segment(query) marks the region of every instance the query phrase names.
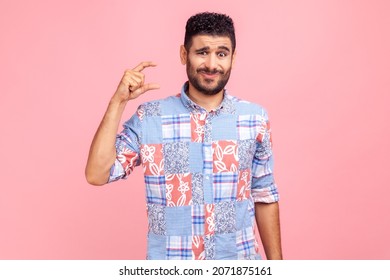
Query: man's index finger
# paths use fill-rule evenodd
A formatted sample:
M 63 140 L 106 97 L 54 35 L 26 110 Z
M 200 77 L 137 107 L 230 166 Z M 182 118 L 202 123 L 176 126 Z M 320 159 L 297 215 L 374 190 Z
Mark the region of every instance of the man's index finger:
M 157 66 L 157 64 L 151 61 L 144 61 L 146 62 L 142 62 L 133 69 L 135 71 L 139 72 L 143 70 L 148 67 L 153 67 Z

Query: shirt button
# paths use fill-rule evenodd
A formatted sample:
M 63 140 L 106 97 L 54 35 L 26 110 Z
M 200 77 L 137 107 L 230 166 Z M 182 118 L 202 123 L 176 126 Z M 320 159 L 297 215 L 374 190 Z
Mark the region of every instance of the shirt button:
M 210 177 L 211 176 L 207 175 L 205 177 L 208 181 Z

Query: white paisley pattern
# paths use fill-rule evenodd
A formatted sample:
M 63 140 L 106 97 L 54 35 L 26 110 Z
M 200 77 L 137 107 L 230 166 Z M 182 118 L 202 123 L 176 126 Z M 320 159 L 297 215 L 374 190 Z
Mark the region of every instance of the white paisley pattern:
M 255 151 L 256 149 L 256 144 L 254 140 L 238 140 L 238 145 L 239 165 L 239 170 L 244 170 L 250 168 L 251 168 Z
M 204 241 L 205 247 L 205 251 L 206 259 L 210 260 L 214 260 L 215 258 L 215 236 L 213 235 L 207 235 L 209 236 L 205 236 Z
M 204 200 L 203 183 L 203 175 L 200 173 L 193 173 L 192 176 L 192 198 L 193 204 L 202 205 L 204 204 Z
M 175 142 L 171 143 L 163 143 L 163 151 L 165 163 L 164 169 L 166 174 L 180 174 L 189 172 L 189 146 L 188 142 Z
M 165 235 L 166 233 L 166 224 L 164 207 L 154 204 L 147 204 L 147 208 L 149 225 L 149 232 L 151 232 L 158 235 Z
M 218 203 L 215 204 L 215 214 L 216 218 L 215 229 L 216 233 L 231 233 L 236 231 L 235 209 L 234 202 L 226 201 Z

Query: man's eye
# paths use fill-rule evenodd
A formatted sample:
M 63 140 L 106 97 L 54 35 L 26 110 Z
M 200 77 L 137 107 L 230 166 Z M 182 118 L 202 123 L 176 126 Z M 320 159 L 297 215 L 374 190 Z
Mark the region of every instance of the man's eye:
M 198 52 L 198 54 L 206 56 L 204 55 L 207 55 L 207 52 L 205 51 L 201 51 L 203 52 Z
M 228 55 L 226 53 L 222 52 L 217 54 L 219 55 L 217 56 L 221 57 L 225 57 Z

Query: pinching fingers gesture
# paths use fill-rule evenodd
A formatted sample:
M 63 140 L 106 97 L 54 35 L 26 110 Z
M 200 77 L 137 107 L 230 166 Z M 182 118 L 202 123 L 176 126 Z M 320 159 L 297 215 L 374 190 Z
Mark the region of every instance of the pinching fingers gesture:
M 157 64 L 148 60 L 147 62 L 142 62 L 135 67 L 136 68 L 126 70 L 118 86 L 115 96 L 121 100 L 119 101 L 126 101 L 137 98 L 140 95 L 150 90 L 158 89 L 160 88 L 159 84 L 153 83 L 145 83 L 145 74 L 141 72 L 148 67 L 153 67 L 157 66 Z

